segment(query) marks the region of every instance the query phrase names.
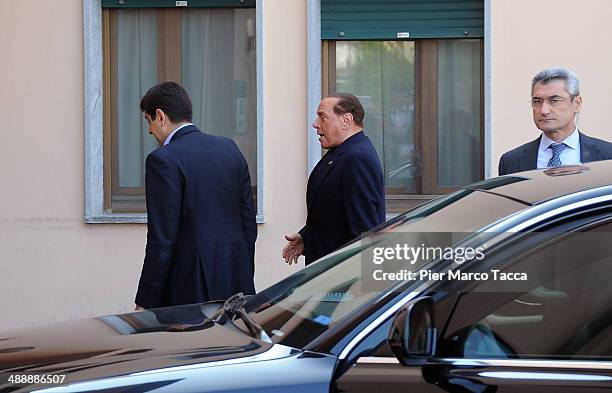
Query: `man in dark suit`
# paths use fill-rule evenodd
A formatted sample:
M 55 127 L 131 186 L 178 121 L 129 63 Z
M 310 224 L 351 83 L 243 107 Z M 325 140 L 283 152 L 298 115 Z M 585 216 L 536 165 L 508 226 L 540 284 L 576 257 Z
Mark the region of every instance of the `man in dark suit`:
M 612 159 L 612 143 L 587 136 L 576 129 L 576 119 L 581 108 L 582 100 L 579 89 L 579 82 L 575 74 L 571 71 L 559 68 L 542 70 L 532 79 L 532 100 L 533 117 L 536 127 L 542 131 L 539 138 L 516 148 L 503 154 L 499 163 L 499 176 L 538 168 L 542 168 L 583 163 L 601 160 Z
M 355 95 L 344 93 L 336 93 L 321 100 L 313 126 L 317 131 L 322 148 L 329 149 L 313 170 L 308 180 L 306 200 L 308 213 L 306 224 L 298 233 L 284 236 L 288 242 L 284 248 L 282 255 L 288 264 L 295 263 L 300 255 L 305 255 L 307 265 L 335 250 L 347 242 L 385 221 L 385 200 L 383 174 L 378 156 L 370 140 L 363 132 L 364 109 Z
M 149 90 L 142 99 L 140 106 L 149 125 L 149 131 L 161 145 L 147 156 L 145 183 L 148 224 L 146 253 L 135 302 L 138 309 L 194 303 L 226 298 L 237 292 L 254 293 L 254 252 L 257 233 L 248 167 L 245 159 L 232 139 L 202 133 L 192 122 L 192 106 L 188 94 L 181 86 L 173 82 L 162 82 Z

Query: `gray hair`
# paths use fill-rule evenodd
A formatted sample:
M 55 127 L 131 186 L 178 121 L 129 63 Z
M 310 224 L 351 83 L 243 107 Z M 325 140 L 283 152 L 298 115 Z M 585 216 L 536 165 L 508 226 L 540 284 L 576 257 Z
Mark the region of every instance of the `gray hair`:
M 550 68 L 541 71 L 533 77 L 531 86 L 532 92 L 536 83 L 546 84 L 552 81 L 557 80 L 561 80 L 565 82 L 565 89 L 572 97 L 576 96 L 580 94 L 580 90 L 578 78 L 574 72 L 570 70 L 562 68 Z

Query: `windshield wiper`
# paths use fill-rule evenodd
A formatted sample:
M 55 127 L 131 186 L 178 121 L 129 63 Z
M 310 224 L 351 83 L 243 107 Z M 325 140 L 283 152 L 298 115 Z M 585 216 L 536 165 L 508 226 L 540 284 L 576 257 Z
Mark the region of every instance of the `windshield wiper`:
M 249 315 L 244 306 L 251 295 L 245 295 L 241 292 L 236 294 L 235 294 L 226 300 L 223 305 L 217 311 L 212 318 L 212 320 L 221 325 L 225 324 L 227 321 L 237 317 L 243 321 L 252 336 L 266 342 L 273 343 L 269 336 L 261 326 Z

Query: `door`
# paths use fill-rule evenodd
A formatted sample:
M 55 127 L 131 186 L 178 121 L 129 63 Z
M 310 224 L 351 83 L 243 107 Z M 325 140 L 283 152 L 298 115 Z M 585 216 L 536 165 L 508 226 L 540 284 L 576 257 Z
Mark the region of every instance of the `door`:
M 396 391 L 441 392 L 587 392 L 610 391 L 612 387 L 612 286 L 609 281 L 612 276 L 612 223 L 598 221 L 581 226 L 580 230 L 569 233 L 562 227 L 554 239 L 522 251 L 494 266 L 499 273 L 511 273 L 514 278 L 525 272 L 529 278 L 523 283 L 521 288 L 503 285 L 495 289 L 490 280 L 470 287 L 468 291 L 460 294 L 447 323 L 442 326 L 435 358 L 404 367 L 381 346 L 359 358 L 336 382 L 336 392 L 392 392 Z

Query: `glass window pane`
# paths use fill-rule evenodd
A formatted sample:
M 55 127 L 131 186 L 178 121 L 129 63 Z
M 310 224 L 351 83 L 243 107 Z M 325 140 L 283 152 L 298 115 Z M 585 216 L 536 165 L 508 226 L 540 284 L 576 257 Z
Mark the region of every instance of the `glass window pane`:
M 182 13 L 182 60 L 181 70 L 183 84 L 192 98 L 194 113 L 193 122 L 206 132 L 234 139 L 248 162 L 252 184 L 256 185 L 257 173 L 256 153 L 257 147 L 256 120 L 256 64 L 255 41 L 255 9 L 193 9 Z
M 419 193 L 420 162 L 420 147 L 415 144 L 414 111 L 414 79 L 415 43 L 408 41 L 337 41 L 336 46 L 336 92 L 350 92 L 360 98 L 365 108 L 364 131 L 372 141 L 379 155 L 383 168 L 387 193 Z
M 105 62 L 105 81 L 110 87 L 110 105 L 105 105 L 107 126 L 110 130 L 110 139 L 105 140 L 111 154 L 105 163 L 105 171 L 110 171 L 112 184 L 108 184 L 106 190 L 111 193 L 109 207 L 117 211 L 144 211 L 144 165 L 146 156 L 157 147 L 157 142 L 148 132 L 148 126 L 139 109 L 139 101 L 149 88 L 162 80 L 176 80 L 186 88 L 195 104 L 193 122 L 206 132 L 231 138 L 235 141 L 247 160 L 251 175 L 252 184 L 257 185 L 257 131 L 255 25 L 255 9 L 242 9 L 190 9 L 172 10 L 155 8 L 151 9 L 123 9 L 110 11 L 103 35 L 108 38 Z
M 144 163 L 146 155 L 156 147 L 156 143 L 153 137 L 148 134 L 148 126 L 139 109 L 140 98 L 144 95 L 149 88 L 157 82 L 157 13 L 152 10 L 122 10 L 117 14 L 116 67 L 116 101 L 115 105 L 117 113 L 116 121 L 117 137 L 118 187 L 144 187 Z
M 504 285 L 495 283 L 490 279 L 462 296 L 445 332 L 441 347 L 441 356 L 473 358 L 523 358 L 612 359 L 612 290 L 609 284 L 609 278 L 612 273 L 612 252 L 609 246 L 610 233 L 612 225 L 608 223 L 588 231 L 575 233 L 533 252 L 529 255 L 518 256 L 514 264 L 500 271 L 507 273 L 527 273 L 527 288 L 520 292 L 495 292 L 490 289 Z
M 480 40 L 438 40 L 438 129 L 437 133 L 438 159 L 438 185 L 448 187 L 458 187 L 480 180 L 481 154 L 480 144 L 481 94 L 480 77 L 481 69 Z

